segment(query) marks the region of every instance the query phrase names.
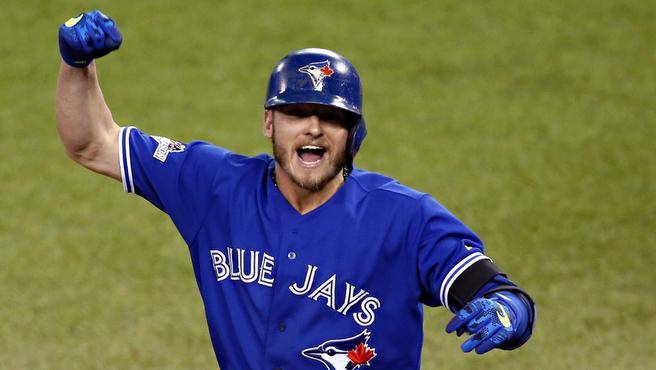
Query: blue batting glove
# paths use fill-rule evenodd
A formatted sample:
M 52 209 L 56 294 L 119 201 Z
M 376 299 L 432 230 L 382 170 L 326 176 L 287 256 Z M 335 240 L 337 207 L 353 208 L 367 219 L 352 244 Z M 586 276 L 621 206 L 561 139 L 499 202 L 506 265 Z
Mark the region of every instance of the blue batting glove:
M 448 323 L 446 329 L 447 333 L 456 332 L 459 337 L 464 333 L 472 334 L 470 338 L 461 345 L 462 352 L 469 352 L 475 349 L 477 354 L 482 354 L 509 342 L 518 335 L 522 334 L 526 328 L 526 312 L 519 312 L 519 318 L 517 310 L 513 310 L 512 306 L 518 307 L 513 301 L 519 301 L 518 297 L 509 292 L 496 292 L 489 298 L 482 297 L 473 300 L 458 312 L 454 318 Z
M 59 27 L 59 42 L 60 52 L 63 59 L 68 65 L 81 68 L 89 65 L 93 59 L 99 58 L 119 48 L 122 42 L 122 36 L 114 21 L 109 17 L 97 10 L 92 11 L 94 12 L 84 13 L 70 19 Z

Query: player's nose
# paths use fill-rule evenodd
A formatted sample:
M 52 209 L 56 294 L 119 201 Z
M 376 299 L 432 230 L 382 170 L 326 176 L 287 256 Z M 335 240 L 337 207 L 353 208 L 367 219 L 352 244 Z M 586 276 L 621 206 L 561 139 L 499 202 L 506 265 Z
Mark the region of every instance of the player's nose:
M 316 115 L 311 115 L 307 117 L 306 118 L 306 124 L 305 128 L 306 134 L 316 137 L 320 136 L 322 135 L 322 131 L 321 122 L 318 116 Z

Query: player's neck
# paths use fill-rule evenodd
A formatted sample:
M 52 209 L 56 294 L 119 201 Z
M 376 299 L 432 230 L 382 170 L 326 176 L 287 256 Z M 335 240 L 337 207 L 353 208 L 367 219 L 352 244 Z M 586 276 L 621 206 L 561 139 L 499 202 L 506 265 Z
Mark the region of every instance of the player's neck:
M 279 168 L 276 163 L 275 179 L 276 185 L 282 194 L 294 209 L 302 215 L 312 211 L 328 201 L 339 189 L 344 182 L 344 177 L 342 171 L 319 191 L 314 192 L 300 187 L 292 181 L 288 174 Z

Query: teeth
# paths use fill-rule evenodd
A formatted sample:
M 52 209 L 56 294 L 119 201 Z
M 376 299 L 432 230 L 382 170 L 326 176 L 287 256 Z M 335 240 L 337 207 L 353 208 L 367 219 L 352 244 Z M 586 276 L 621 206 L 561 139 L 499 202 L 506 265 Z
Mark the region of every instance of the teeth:
M 301 149 L 308 150 L 320 150 L 324 148 L 318 146 L 312 145 L 304 145 L 306 146 L 302 146 Z

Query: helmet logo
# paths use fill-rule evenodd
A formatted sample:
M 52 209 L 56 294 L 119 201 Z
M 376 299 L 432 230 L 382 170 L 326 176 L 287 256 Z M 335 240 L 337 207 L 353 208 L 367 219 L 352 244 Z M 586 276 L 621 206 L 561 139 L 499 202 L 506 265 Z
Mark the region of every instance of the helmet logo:
M 326 60 L 321 62 L 316 62 L 310 63 L 298 69 L 298 71 L 306 74 L 310 76 L 313 82 L 314 90 L 319 91 L 323 90 L 323 83 L 325 78 L 330 76 L 335 72 L 330 67 L 330 60 Z

